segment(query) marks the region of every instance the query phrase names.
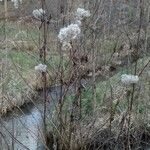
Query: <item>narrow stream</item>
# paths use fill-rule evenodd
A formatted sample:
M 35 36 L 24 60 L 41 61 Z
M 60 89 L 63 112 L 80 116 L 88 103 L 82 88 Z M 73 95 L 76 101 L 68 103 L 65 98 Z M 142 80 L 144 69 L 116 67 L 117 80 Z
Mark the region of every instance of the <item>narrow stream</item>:
M 42 116 L 44 107 L 43 106 L 43 91 L 39 92 L 39 97 L 34 103 L 26 104 L 19 110 L 12 111 L 7 113 L 6 116 L 0 117 L 0 150 L 41 150 L 45 150 L 43 143 L 42 136 L 43 127 L 42 122 L 43 124 Z M 61 87 L 60 86 L 56 86 L 47 90 L 47 113 L 50 117 L 55 107 L 56 103 L 60 96 L 61 91 Z M 70 85 L 68 92 L 69 93 L 74 91 L 74 87 Z M 87 82 L 88 81 L 84 80 L 83 79 L 82 84 L 86 84 Z
M 14 136 L 15 137 L 14 142 L 14 150 L 21 150 L 25 149 L 36 150 L 38 147 L 38 140 L 39 130 L 41 127 L 41 122 L 42 120 L 40 112 L 35 108 L 32 108 L 30 112 L 26 112 L 23 114 L 22 115 L 20 114 L 17 116 L 13 116 L 12 114 L 11 118 L 7 118 L 6 120 L 3 120 L 2 127 L 2 133 L 5 135 L 7 143 L 6 145 L 5 141 L 3 139 L 2 144 L 2 150 L 8 149 L 8 147 L 6 146 L 8 144 L 11 149 L 12 149 L 13 145 L 12 140 L 13 139 L 12 136 Z M 14 134 L 13 132 L 14 129 Z
M 21 108 L 21 111 L 16 111 L 10 112 L 5 116 L 1 118 L 0 119 L 0 150 L 42 150 L 43 144 L 41 134 L 42 136 L 42 123 L 43 123 L 42 119 L 42 115 L 41 115 L 43 110 L 42 97 L 42 91 L 39 98 L 35 103 L 37 103 L 35 105 L 31 103 L 29 104 L 27 104 Z M 51 88 L 49 92 L 48 90 L 48 95 L 47 99 L 52 101 L 49 101 L 47 107 L 49 108 L 47 108 L 49 115 L 53 110 L 54 106 L 54 102 L 60 95 L 60 87 L 56 87 L 52 89 Z M 13 146 L 14 144 L 14 149 L 12 148 Z M 14 139 L 13 141 L 13 137 L 15 137 Z

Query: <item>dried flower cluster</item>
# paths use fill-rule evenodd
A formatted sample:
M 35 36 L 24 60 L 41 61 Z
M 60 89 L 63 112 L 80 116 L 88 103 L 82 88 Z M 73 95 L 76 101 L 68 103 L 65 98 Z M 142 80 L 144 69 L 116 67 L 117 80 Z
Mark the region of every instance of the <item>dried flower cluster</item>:
M 84 9 L 85 8 L 78 8 L 75 15 L 77 20 L 81 20 L 80 21 L 84 19 L 86 17 L 90 17 L 90 15 L 91 15 L 89 11 Z
M 90 16 L 90 12 L 86 10 L 85 10 L 82 8 L 78 8 L 75 14 L 76 18 L 75 23 L 73 23 L 67 26 L 68 27 L 61 28 L 58 36 L 59 39 L 62 44 L 62 50 L 64 50 L 71 49 L 71 45 L 70 42 L 75 39 L 78 39 L 76 38 L 80 35 L 81 31 L 80 27 L 82 23 L 81 21 L 84 17 L 88 17 Z
M 36 66 L 35 67 L 35 71 L 39 72 L 43 73 L 41 72 L 46 72 L 47 68 L 47 65 L 40 64 Z
M 138 83 L 139 79 L 140 78 L 136 75 L 131 75 L 123 74 L 121 77 L 121 82 L 126 85 L 134 84 Z
M 60 41 L 60 42 L 64 43 L 65 42 L 70 42 L 72 40 L 76 39 L 81 32 L 81 31 L 80 27 L 76 24 L 70 24 L 70 25 L 61 29 L 60 30 L 58 37 Z
M 21 4 L 22 4 L 22 0 L 11 0 L 11 2 L 13 2 L 15 8 L 18 9 L 20 3 Z
M 37 19 L 41 19 L 39 20 L 43 19 L 43 18 L 45 14 L 45 10 L 44 10 L 41 8 L 39 9 L 32 10 L 34 11 L 32 12 L 33 16 Z

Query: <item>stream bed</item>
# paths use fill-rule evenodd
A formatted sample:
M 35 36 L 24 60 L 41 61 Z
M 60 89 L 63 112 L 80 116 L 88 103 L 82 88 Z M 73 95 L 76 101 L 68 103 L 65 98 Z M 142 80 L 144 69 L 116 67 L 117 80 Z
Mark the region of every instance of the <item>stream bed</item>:
M 20 110 L 16 110 L 8 113 L 7 115 L 0 118 L 0 150 L 42 150 L 44 149 L 42 137 L 43 127 L 42 123 L 43 123 L 42 117 L 43 107 L 43 94 L 41 91 L 39 96 L 38 101 L 37 99 L 33 105 L 33 103 L 25 104 Z M 56 101 L 60 95 L 60 87 L 56 87 L 47 91 L 48 94 L 47 99 L 48 100 L 47 105 L 47 111 L 49 114 L 53 111 L 54 105 L 54 101 Z

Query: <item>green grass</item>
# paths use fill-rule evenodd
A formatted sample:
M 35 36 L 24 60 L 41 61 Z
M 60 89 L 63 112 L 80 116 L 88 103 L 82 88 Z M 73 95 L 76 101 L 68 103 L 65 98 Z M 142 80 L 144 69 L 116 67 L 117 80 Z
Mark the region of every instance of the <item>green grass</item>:
M 38 57 L 36 53 L 34 54 L 35 53 L 30 54 L 24 51 L 9 51 L 6 53 L 3 49 L 0 53 L 0 59 L 4 58 L 3 59 L 7 58 L 10 63 L 11 63 L 11 62 L 20 67 L 24 73 L 25 72 L 31 69 L 36 65 L 38 61 Z
M 20 27 L 19 23 L 11 22 L 7 22 L 6 24 L 3 20 L 1 23 L 0 21 L 0 36 L 3 37 L 6 35 L 7 35 L 8 39 L 17 40 L 33 40 L 37 41 L 39 36 L 39 30 L 36 28 L 31 26 L 29 27 L 21 25 Z M 18 34 L 19 33 L 21 34 Z
M 8 51 L 7 56 L 6 53 L 5 54 L 3 50 L 0 53 L 0 57 L 1 61 L 3 59 L 5 63 L 7 61 L 8 63 L 6 67 L 7 69 L 4 70 L 4 75 L 6 74 L 6 77 L 4 76 L 5 80 L 3 81 L 5 81 L 3 85 L 4 89 L 9 93 L 13 94 L 18 94 L 23 90 L 27 88 L 27 86 L 25 82 L 24 81 L 28 75 L 29 72 L 34 69 L 34 67 L 37 63 L 37 57 L 36 57 L 33 55 L 31 55 L 23 51 Z
M 127 68 L 122 67 L 118 68 L 118 70 L 114 76 L 104 81 L 96 81 L 96 107 L 101 109 L 105 108 L 108 112 L 109 109 L 107 105 L 107 104 L 111 100 L 107 101 L 108 95 L 110 96 L 111 94 L 111 86 L 113 90 L 113 94 L 115 94 L 119 91 L 118 96 L 121 97 L 122 91 L 123 89 L 130 90 L 133 88 L 131 87 L 125 88 L 123 84 L 122 86 L 121 79 L 121 75 L 126 73 L 128 74 L 132 74 L 134 70 L 134 64 Z M 147 80 L 142 81 L 142 78 L 144 77 L 140 77 L 140 81 L 138 85 L 136 87 L 135 97 L 140 93 L 140 94 L 138 98 L 139 99 L 135 98 L 134 104 L 134 109 L 136 113 L 138 113 L 142 114 L 146 113 L 147 109 L 144 108 L 150 108 L 146 101 L 148 101 L 148 92 L 149 86 L 148 82 L 146 85 Z M 82 113 L 83 117 L 91 114 L 93 109 L 92 107 L 93 103 L 93 94 L 92 88 L 91 86 L 87 86 L 86 88 L 82 90 L 81 99 Z M 116 109 L 117 112 L 122 112 L 126 110 L 127 108 L 127 98 L 128 97 L 124 96 L 120 99 L 120 102 Z M 75 94 L 72 94 L 66 97 L 66 104 L 64 107 L 64 109 L 65 113 L 72 103 L 75 97 Z M 137 64 L 138 64 L 138 71 L 140 71 L 148 61 L 150 58 L 150 57 L 145 57 L 141 59 L 140 58 Z M 144 86 L 146 87 L 139 91 L 140 86 L 141 87 L 141 83 L 143 87 Z M 114 106 L 117 104 L 113 103 Z M 148 69 L 147 67 L 146 70 Z M 145 102 L 142 101 L 144 100 Z

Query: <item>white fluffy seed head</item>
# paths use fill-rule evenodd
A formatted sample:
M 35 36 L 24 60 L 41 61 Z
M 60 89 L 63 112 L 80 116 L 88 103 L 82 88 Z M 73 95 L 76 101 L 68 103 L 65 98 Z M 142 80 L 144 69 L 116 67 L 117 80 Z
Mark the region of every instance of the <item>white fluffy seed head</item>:
M 11 2 L 13 2 L 15 8 L 18 9 L 20 3 L 21 4 L 22 4 L 22 0 L 11 0 Z
M 36 66 L 35 67 L 35 71 L 40 72 L 46 72 L 47 68 L 47 65 L 40 64 Z
M 126 85 L 134 84 L 138 83 L 139 79 L 140 78 L 136 75 L 130 75 L 125 74 L 121 75 L 121 82 Z
M 86 17 L 90 17 L 91 13 L 90 15 L 90 11 L 86 10 L 83 8 L 78 8 L 76 12 L 76 14 L 75 14 L 77 19 L 80 20 L 84 19 Z
M 43 19 L 43 17 L 45 14 L 45 9 L 44 11 L 41 7 L 40 9 L 37 9 L 33 10 L 32 15 L 33 13 L 33 16 L 37 19 Z
M 80 25 L 74 24 L 70 24 L 70 25 L 61 29 L 60 30 L 58 37 L 60 41 L 60 42 L 64 43 L 64 42 L 68 43 L 72 40 L 76 39 L 81 32 L 81 30 L 79 26 Z

